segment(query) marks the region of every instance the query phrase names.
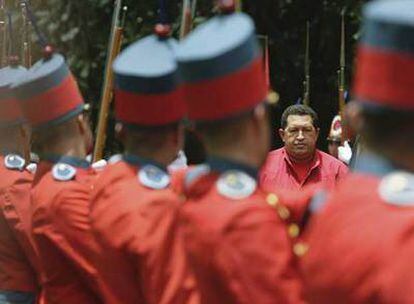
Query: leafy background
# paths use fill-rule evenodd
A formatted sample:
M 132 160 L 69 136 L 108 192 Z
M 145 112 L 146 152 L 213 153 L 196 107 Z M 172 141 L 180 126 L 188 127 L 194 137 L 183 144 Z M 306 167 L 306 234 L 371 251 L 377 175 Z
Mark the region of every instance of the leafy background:
M 360 15 L 362 4 L 367 1 L 353 0 L 243 0 L 243 10 L 255 19 L 258 34 L 269 35 L 271 80 L 273 88 L 280 94 L 280 101 L 272 114 L 272 124 L 274 131 L 274 148 L 281 145 L 276 133 L 281 113 L 285 107 L 296 102 L 303 92 L 305 34 L 307 21 L 311 22 L 311 106 L 320 114 L 322 132 L 319 145 L 322 149 L 327 145 L 325 140 L 332 117 L 337 113 L 337 73 L 339 62 L 340 32 L 340 12 L 346 7 L 347 84 L 350 84 L 354 62 L 355 45 L 359 35 Z M 98 111 L 105 59 L 110 28 L 114 0 L 91 0 L 73 1 L 51 0 L 32 0 L 31 3 L 39 21 L 39 25 L 55 47 L 65 55 L 74 73 L 78 78 L 81 89 L 87 101 L 92 104 L 94 119 Z M 124 45 L 150 33 L 157 20 L 158 1 L 154 0 L 137 1 L 125 0 L 123 4 L 129 7 L 126 20 Z M 174 35 L 178 36 L 182 1 L 167 1 L 168 15 L 173 25 Z M 213 14 L 213 0 L 198 0 L 195 24 L 200 23 Z M 187 146 L 187 152 L 193 160 L 201 156 L 199 147 L 191 136 Z M 9 1 L 8 6 L 19 15 L 17 1 Z M 116 149 L 116 145 L 110 144 L 107 152 Z M 110 131 L 108 143 L 113 143 L 113 135 Z M 33 45 L 35 53 L 39 50 Z

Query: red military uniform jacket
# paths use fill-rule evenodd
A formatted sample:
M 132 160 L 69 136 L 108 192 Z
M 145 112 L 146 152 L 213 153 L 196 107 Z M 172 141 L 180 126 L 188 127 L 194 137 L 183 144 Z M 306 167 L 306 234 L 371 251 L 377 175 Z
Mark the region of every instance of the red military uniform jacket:
M 289 212 L 279 201 L 275 194 L 267 194 L 257 188 L 256 172 L 250 168 L 225 160 L 213 158 L 206 164 L 195 168 L 187 173 L 185 193 L 188 199 L 181 211 L 181 227 L 191 267 L 192 266 L 201 295 L 201 303 L 229 304 L 236 303 L 301 303 L 301 286 L 295 268 L 295 262 L 291 247 L 292 243 L 288 235 L 286 222 L 282 219 L 288 220 Z
M 69 225 L 74 225 L 83 240 L 83 245 L 93 246 L 92 236 L 87 230 L 87 221 L 84 213 L 85 209 L 81 207 L 89 204 L 88 197 L 82 187 L 87 187 L 90 194 L 92 182 L 96 177 L 86 161 L 69 157 L 59 157 L 40 162 L 31 193 L 32 211 L 32 231 L 34 240 L 39 253 L 43 292 L 41 302 L 46 303 L 66 303 L 70 304 L 93 303 L 101 303 L 97 295 L 99 290 L 98 275 L 96 270 L 90 262 L 73 247 L 63 233 L 63 229 Z M 66 211 L 74 213 L 70 219 L 75 221 L 69 224 L 67 217 L 59 217 Z
M 105 249 L 105 254 L 109 260 L 107 269 L 102 272 L 102 276 L 122 300 L 122 304 L 133 303 L 170 303 L 197 303 L 197 295 L 195 291 L 194 281 L 188 272 L 183 247 L 179 236 L 176 231 L 177 221 L 176 213 L 180 202 L 175 194 L 168 188 L 171 179 L 159 166 L 134 156 L 124 156 L 124 160 L 111 165 L 102 173 L 96 185 L 92 201 L 91 214 L 93 229 L 100 243 Z
M 337 189 L 329 195 L 324 209 L 312 219 L 306 236 L 309 248 L 308 252 L 303 258 L 301 265 L 306 291 L 306 296 L 310 303 L 412 303 L 412 301 L 396 300 L 404 298 L 404 294 L 400 294 L 395 280 L 400 280 L 407 275 L 405 268 L 398 266 L 401 254 L 407 250 L 414 239 L 414 177 L 412 173 L 397 171 L 383 160 L 372 156 L 362 158 L 357 168 L 360 172 L 353 174 L 338 185 Z M 404 293 L 413 294 L 412 284 Z M 408 276 L 413 277 L 411 272 Z
M 36 256 L 30 236 L 30 219 L 29 214 L 30 202 L 30 198 L 29 194 L 33 177 L 31 173 L 25 169 L 25 163 L 23 159 L 16 155 L 9 155 L 5 157 L 0 156 L 0 205 L 1 209 L 0 218 L 0 290 L 5 291 L 36 292 L 38 288 L 35 271 L 36 263 Z

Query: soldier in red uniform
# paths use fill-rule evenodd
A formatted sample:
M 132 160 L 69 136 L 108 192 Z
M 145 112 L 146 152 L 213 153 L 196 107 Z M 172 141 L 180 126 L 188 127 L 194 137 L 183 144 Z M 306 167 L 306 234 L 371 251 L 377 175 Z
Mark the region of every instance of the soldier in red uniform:
M 175 41 L 169 37 L 171 28 L 167 25 L 160 24 L 155 27 L 155 34 L 141 39 L 124 50 L 114 62 L 115 84 L 115 113 L 118 121 L 117 130 L 125 149 L 124 154 L 111 161 L 96 183 L 91 206 L 91 218 L 93 229 L 99 242 L 105 249 L 104 255 L 108 265 L 100 274 L 108 283 L 113 293 L 118 295 L 119 303 L 152 303 L 156 304 L 193 303 L 197 300 L 194 282 L 187 270 L 184 250 L 175 228 L 177 224 L 177 209 L 181 202 L 170 188 L 170 177 L 167 172 L 167 166 L 175 159 L 178 152 L 182 147 L 183 133 L 181 122 L 186 113 L 185 106 L 178 80 L 177 65 L 174 57 Z
M 85 158 L 91 145 L 91 134 L 87 120 L 83 115 L 83 99 L 79 91 L 75 80 L 68 68 L 63 57 L 56 53 L 47 53 L 45 57 L 33 66 L 22 80 L 16 83 L 19 100 L 26 118 L 33 128 L 33 150 L 40 156 L 40 162 L 34 178 L 31 199 L 32 208 L 31 212 L 32 230 L 33 237 L 39 256 L 40 272 L 43 291 L 41 303 L 101 303 L 97 296 L 98 285 L 96 271 L 85 257 L 79 255 L 63 235 L 60 229 L 66 222 L 59 218 L 58 208 L 68 208 L 74 203 L 88 205 L 88 196 L 81 196 L 84 192 L 89 193 L 91 189 L 91 183 L 95 176 Z M 92 235 L 85 232 L 87 228 L 87 221 L 83 221 L 84 226 L 78 227 L 78 233 L 85 243 L 89 244 L 93 242 Z M 79 224 L 79 218 L 84 219 L 83 209 L 79 209 L 76 220 L 73 225 Z
M 14 81 L 23 76 L 26 72 L 25 68 L 15 65 L 11 65 L 0 70 L 0 101 L 1 105 L 0 116 L 0 149 L 2 153 L 0 157 L 0 250 L 0 303 L 34 303 L 38 287 L 35 270 L 36 262 L 36 257 L 30 236 L 29 208 L 30 204 L 29 192 L 33 178 L 32 174 L 26 169 L 25 152 L 29 150 L 29 134 L 24 122 L 20 108 L 11 87 Z
M 189 170 L 185 177 L 185 193 L 187 200 L 180 212 L 180 223 L 188 256 L 200 291 L 201 303 L 262 303 L 301 303 L 301 287 L 294 266 L 294 257 L 291 251 L 292 242 L 288 233 L 289 211 L 282 203 L 276 194 L 263 192 L 258 186 L 258 170 L 265 160 L 270 143 L 270 133 L 265 103 L 267 89 L 261 55 L 257 41 L 253 22 L 246 14 L 234 13 L 234 1 L 222 1 L 220 5 L 221 13 L 196 29 L 184 39 L 176 52 L 182 77 L 185 82 L 184 89 L 190 117 L 204 141 L 208 155 L 208 162 Z M 289 229 L 293 237 L 299 232 L 295 224 Z
M 414 134 L 414 102 L 413 87 L 414 57 L 414 5 L 412 1 L 396 0 L 372 2 L 365 7 L 363 37 L 359 47 L 354 94 L 357 101 L 350 105 L 348 110 L 351 123 L 363 137 L 368 151 L 357 159 L 354 173 L 338 185 L 337 189 L 324 200 L 311 205 L 315 207 L 325 205 L 312 220 L 307 235 L 309 249 L 302 261 L 302 267 L 307 299 L 312 303 L 412 303 L 414 298 L 412 263 L 412 245 L 414 238 L 414 147 L 411 141 L 407 139 L 407 134 Z

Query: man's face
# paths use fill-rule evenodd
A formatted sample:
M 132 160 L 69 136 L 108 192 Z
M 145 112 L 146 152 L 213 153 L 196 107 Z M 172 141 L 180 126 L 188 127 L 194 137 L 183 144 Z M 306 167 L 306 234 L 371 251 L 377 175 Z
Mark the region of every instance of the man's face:
M 279 133 L 285 145 L 286 150 L 290 156 L 297 160 L 305 160 L 313 158 L 319 133 L 319 129 L 314 128 L 312 117 L 309 115 L 289 115 L 287 119 L 287 125 L 285 129 L 279 129 Z

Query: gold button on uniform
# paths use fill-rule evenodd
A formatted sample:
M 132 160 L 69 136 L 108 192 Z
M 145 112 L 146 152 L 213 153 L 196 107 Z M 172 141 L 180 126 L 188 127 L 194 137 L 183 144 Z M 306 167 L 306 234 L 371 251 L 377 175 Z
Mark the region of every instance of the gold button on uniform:
M 267 202 L 270 206 L 275 207 L 279 202 L 279 198 L 274 194 L 272 193 L 268 195 L 266 201 L 267 199 Z
M 277 211 L 279 215 L 282 220 L 287 220 L 290 216 L 290 211 L 284 206 L 279 206 Z
M 291 224 L 290 226 L 289 224 L 288 230 L 289 236 L 292 238 L 296 238 L 298 237 L 300 233 L 300 229 L 298 225 L 296 224 Z
M 302 242 L 301 242 L 294 244 L 293 250 L 294 254 L 299 257 L 303 257 L 308 251 L 309 250 L 309 246 L 306 244 Z

